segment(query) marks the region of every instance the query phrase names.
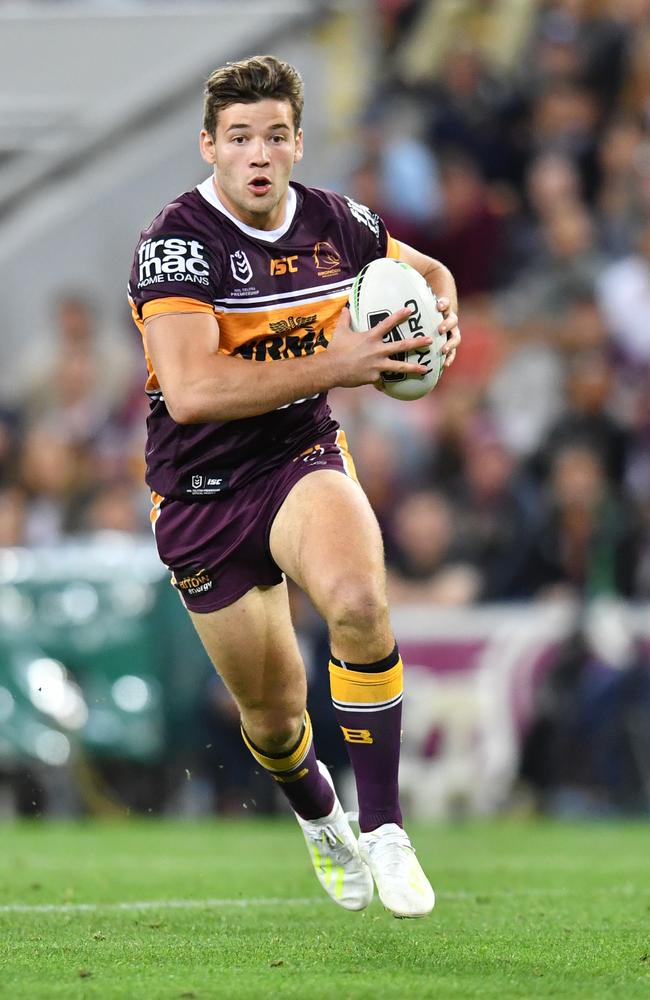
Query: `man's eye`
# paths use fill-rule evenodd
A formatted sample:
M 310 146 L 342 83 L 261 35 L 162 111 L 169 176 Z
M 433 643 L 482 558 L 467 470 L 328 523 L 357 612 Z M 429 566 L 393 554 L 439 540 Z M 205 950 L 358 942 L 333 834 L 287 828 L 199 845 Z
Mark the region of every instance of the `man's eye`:
M 237 144 L 242 145 L 245 141 L 245 137 L 243 136 L 236 136 L 233 138 L 233 142 Z
M 280 134 L 277 134 L 272 136 L 272 141 L 275 143 L 282 143 L 286 141 L 286 137 Z

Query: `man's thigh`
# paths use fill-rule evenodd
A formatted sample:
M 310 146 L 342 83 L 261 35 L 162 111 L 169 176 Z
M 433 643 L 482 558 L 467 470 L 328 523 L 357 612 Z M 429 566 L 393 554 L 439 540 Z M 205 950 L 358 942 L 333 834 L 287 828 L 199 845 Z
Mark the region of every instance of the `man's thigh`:
M 277 565 L 309 595 L 320 612 L 325 615 L 332 591 L 349 583 L 360 580 L 370 581 L 380 594 L 385 594 L 385 574 L 383 544 L 378 523 L 367 498 L 357 481 L 334 470 L 317 470 L 299 480 L 289 493 L 274 520 L 270 535 L 271 554 Z
M 277 512 L 300 479 L 327 468 L 354 476 L 354 465 L 348 452 L 344 433 L 339 428 L 326 432 L 313 444 L 284 459 L 237 490 L 220 494 L 210 502 L 187 503 L 176 500 L 165 500 L 157 506 L 158 515 L 154 518 L 156 541 L 160 557 L 172 572 L 172 580 L 189 611 L 204 614 L 230 607 L 253 588 L 267 588 L 282 582 L 282 572 L 272 557 L 269 546 L 269 533 Z
M 286 582 L 270 587 L 255 587 L 229 606 L 209 613 L 190 613 L 193 623 L 212 662 L 242 711 L 264 708 L 269 710 L 304 701 L 306 696 L 305 673 L 290 615 Z

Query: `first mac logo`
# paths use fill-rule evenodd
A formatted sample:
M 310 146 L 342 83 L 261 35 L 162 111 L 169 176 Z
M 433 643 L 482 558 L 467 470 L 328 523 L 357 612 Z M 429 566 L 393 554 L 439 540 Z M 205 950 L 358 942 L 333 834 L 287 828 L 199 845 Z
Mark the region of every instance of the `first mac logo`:
M 138 249 L 138 288 L 143 288 L 153 284 L 172 282 L 186 282 L 194 284 L 209 285 L 209 264 L 206 258 L 204 245 L 199 241 L 173 237 L 145 240 Z

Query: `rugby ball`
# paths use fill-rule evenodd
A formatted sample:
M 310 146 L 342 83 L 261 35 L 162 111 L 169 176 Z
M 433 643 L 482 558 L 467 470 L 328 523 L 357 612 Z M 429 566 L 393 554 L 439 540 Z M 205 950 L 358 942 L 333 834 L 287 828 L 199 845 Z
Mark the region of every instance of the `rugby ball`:
M 429 336 L 433 338 L 433 344 L 408 352 L 397 352 L 390 358 L 425 365 L 428 369 L 425 375 L 408 375 L 392 372 L 382 373 L 382 388 L 391 397 L 402 400 L 420 399 L 434 388 L 442 374 L 445 358 L 441 351 L 447 337 L 438 333 L 438 327 L 444 318 L 437 308 L 437 299 L 424 278 L 407 263 L 390 258 L 380 258 L 369 263 L 360 271 L 353 284 L 350 301 L 351 327 L 358 332 L 370 329 L 402 307 L 412 307 L 412 314 L 383 338 L 387 342 L 393 342 L 398 346 L 403 339 Z

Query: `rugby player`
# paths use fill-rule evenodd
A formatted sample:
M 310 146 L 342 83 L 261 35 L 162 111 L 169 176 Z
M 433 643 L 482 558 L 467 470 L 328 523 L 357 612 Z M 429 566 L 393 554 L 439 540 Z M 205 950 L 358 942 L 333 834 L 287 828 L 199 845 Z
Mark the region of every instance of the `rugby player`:
M 333 900 L 351 910 L 363 909 L 371 902 L 375 882 L 382 903 L 397 916 L 418 917 L 432 910 L 435 896 L 403 828 L 398 792 L 403 667 L 388 616 L 382 543 L 377 521 L 357 480 L 344 435 L 326 404 L 329 388 L 378 384 L 382 371 L 424 374 L 422 366 L 391 359 L 383 336 L 410 313 L 402 309 L 369 332 L 352 333 L 346 303 L 354 276 L 370 260 L 388 255 L 411 263 L 441 299 L 448 366 L 460 341 L 453 277 L 442 264 L 391 238 L 380 218 L 366 207 L 340 195 L 290 182 L 292 170 L 303 154 L 301 78 L 293 67 L 269 55 L 219 67 L 207 80 L 199 149 L 213 170 L 205 181 L 167 205 L 140 237 L 130 278 L 130 297 L 147 358 L 150 407 L 146 458 L 156 544 L 209 656 L 238 704 L 244 741 L 255 759 L 280 784 L 302 828 L 319 881 Z M 331 697 L 353 768 L 358 791 L 360 836 L 357 841 L 335 793 L 328 771 L 316 756 L 306 704 L 306 676 L 289 614 L 286 576 L 302 587 L 329 625 Z M 400 348 L 407 352 L 423 341 L 408 340 Z

